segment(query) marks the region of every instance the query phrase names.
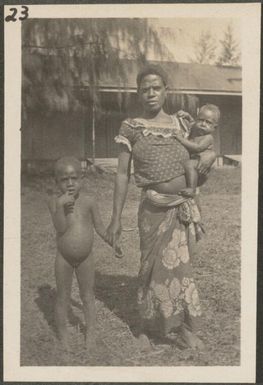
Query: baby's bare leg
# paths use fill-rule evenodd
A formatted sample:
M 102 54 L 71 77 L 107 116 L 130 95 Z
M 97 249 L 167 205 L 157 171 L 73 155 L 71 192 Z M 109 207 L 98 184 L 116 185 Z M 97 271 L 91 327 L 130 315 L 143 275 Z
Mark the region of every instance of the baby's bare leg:
M 91 254 L 76 268 L 76 275 L 79 285 L 80 295 L 83 305 L 83 309 L 86 326 L 86 342 L 87 346 L 94 346 L 95 340 L 95 335 L 94 333 L 96 317 L 95 301 L 94 294 L 94 277 L 95 273 L 93 255 Z
M 67 319 L 68 308 L 69 304 L 71 291 L 73 272 L 73 268 L 63 257 L 58 251 L 57 254 L 55 264 L 55 273 L 57 289 L 57 295 L 55 309 L 55 317 L 58 335 L 59 338 L 63 345 L 68 349 Z
M 198 164 L 198 159 L 190 159 L 183 163 L 183 164 L 185 171 L 185 176 L 187 188 L 184 189 L 180 191 L 180 194 L 185 196 L 190 197 L 194 196 L 196 188 L 198 184 L 198 173 L 196 168 Z

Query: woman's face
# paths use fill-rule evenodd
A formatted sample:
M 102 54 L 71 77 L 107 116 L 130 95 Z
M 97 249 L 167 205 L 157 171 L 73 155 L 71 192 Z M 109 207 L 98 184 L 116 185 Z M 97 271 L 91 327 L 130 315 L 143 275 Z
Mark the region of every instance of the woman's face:
M 157 112 L 162 109 L 164 103 L 166 98 L 166 88 L 161 77 L 157 75 L 153 74 L 149 74 L 144 77 L 141 82 L 138 92 L 140 101 L 142 105 L 144 111 L 152 113 Z

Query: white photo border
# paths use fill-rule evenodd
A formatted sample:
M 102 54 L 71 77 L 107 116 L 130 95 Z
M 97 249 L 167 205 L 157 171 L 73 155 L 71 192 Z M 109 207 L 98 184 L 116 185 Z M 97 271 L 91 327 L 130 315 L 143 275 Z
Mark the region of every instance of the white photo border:
M 257 259 L 258 176 L 260 69 L 260 3 L 250 3 L 180 4 L 92 4 L 88 5 L 76 4 L 28 5 L 30 18 L 97 18 L 110 17 L 115 18 L 128 17 L 157 18 L 178 17 L 231 17 L 240 19 L 242 26 L 242 64 L 243 98 L 242 121 L 242 242 L 241 275 L 241 365 L 234 367 L 186 367 L 146 367 L 20 367 L 20 220 L 20 165 L 21 143 L 20 131 L 21 123 L 21 23 L 5 23 L 5 124 L 4 213 L 4 342 L 4 381 L 89 382 L 212 382 L 216 379 L 225 382 L 242 382 L 251 383 L 255 382 L 256 366 L 256 315 Z M 5 9 L 6 14 L 11 6 L 6 4 Z

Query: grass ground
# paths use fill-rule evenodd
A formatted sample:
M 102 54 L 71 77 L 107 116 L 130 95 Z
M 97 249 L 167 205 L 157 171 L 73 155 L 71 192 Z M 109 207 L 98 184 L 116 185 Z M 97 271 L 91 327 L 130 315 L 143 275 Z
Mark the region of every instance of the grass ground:
M 67 358 L 63 357 L 57 345 L 55 334 L 54 316 L 55 286 L 54 276 L 55 236 L 45 201 L 45 190 L 48 183 L 52 183 L 49 178 L 25 178 L 22 182 L 22 200 L 21 311 L 21 365 L 31 366 L 76 365 L 119 365 L 123 366 L 136 365 L 140 366 L 217 365 L 239 365 L 240 361 L 240 191 L 240 168 L 224 168 L 213 171 L 207 183 L 202 190 L 201 200 L 206 231 L 206 237 L 199 242 L 193 260 L 193 264 L 203 306 L 203 324 L 201 336 L 206 344 L 206 350 L 201 353 L 153 341 L 156 349 L 148 355 L 139 354 L 137 343 L 133 333 L 138 321 L 135 302 L 136 294 L 136 278 L 139 267 L 139 244 L 137 231 L 123 233 L 122 241 L 125 258 L 119 260 L 114 257 L 110 248 L 95 236 L 94 252 L 96 265 L 97 349 L 89 355 L 85 350 L 83 342 L 81 305 L 75 279 L 73 285 L 71 307 L 69 317 L 69 327 L 71 342 L 71 353 Z M 105 223 L 109 222 L 111 211 L 113 187 L 113 176 L 102 174 L 89 174 L 85 181 L 85 188 L 92 194 L 96 194 Z M 123 227 L 136 227 L 137 209 L 140 191 L 131 183 L 125 208 L 123 214 Z

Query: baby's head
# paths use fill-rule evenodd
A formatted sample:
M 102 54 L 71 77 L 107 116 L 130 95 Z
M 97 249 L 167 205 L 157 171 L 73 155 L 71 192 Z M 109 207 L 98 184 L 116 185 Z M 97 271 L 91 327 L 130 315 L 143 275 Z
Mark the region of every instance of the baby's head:
M 200 130 L 200 135 L 204 135 L 212 133 L 218 125 L 220 118 L 220 112 L 219 108 L 215 105 L 211 104 L 206 104 L 201 107 L 197 116 L 195 124 L 196 128 Z
M 64 193 L 68 192 L 73 195 L 77 196 L 82 186 L 82 175 L 81 164 L 77 158 L 73 157 L 63 157 L 58 160 L 55 165 L 55 177 L 57 185 L 61 192 Z

